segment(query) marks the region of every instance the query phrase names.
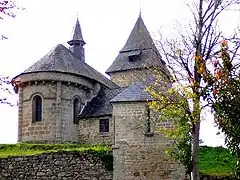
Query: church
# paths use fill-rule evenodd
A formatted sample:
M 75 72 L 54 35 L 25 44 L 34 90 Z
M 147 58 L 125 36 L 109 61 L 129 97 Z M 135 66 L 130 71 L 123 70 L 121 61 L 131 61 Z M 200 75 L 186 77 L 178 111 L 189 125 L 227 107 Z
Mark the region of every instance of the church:
M 69 47 L 60 44 L 55 47 L 38 61 L 30 67 L 20 74 L 13 78 L 14 89 L 19 94 L 18 127 L 18 142 L 41 143 L 71 143 L 94 144 L 105 144 L 112 145 L 114 162 L 113 180 L 134 179 L 181 179 L 183 174 L 181 165 L 165 155 L 164 147 L 169 146 L 170 141 L 157 131 L 157 127 L 162 126 L 167 126 L 167 122 L 156 123 L 152 121 L 151 115 L 151 111 L 145 103 L 151 99 L 151 95 L 144 91 L 145 86 L 144 82 L 148 79 L 151 67 L 158 67 L 162 69 L 166 69 L 166 64 L 162 59 L 146 27 L 140 14 L 124 46 L 119 52 L 112 64 L 106 71 L 110 78 L 109 79 L 87 64 L 87 59 L 85 59 L 84 48 L 85 43 L 82 33 L 80 24 L 78 18 L 75 26 L 72 39 L 68 41 Z

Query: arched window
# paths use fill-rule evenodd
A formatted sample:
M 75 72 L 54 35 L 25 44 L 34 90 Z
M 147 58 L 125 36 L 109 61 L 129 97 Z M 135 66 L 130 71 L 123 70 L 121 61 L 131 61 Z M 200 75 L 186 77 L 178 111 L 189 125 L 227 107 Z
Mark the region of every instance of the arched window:
M 32 121 L 34 122 L 38 122 L 42 120 L 42 100 L 41 96 L 37 95 L 36 94 L 33 98 L 32 103 Z
M 81 103 L 79 98 L 78 97 L 74 99 L 73 104 L 73 123 L 76 124 L 78 123 L 78 116 L 80 112 L 81 108 L 80 105 L 81 107 Z

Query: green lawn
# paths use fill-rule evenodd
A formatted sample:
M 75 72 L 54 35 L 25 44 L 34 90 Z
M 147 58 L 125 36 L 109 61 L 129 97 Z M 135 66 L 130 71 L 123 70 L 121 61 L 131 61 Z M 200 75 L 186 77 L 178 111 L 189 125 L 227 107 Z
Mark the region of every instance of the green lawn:
M 220 147 L 212 147 L 202 146 L 200 149 L 200 171 L 202 174 L 216 176 L 229 176 L 231 175 L 236 164 L 236 160 L 235 159 L 230 153 L 227 149 Z
M 0 158 L 11 156 L 18 156 L 33 155 L 40 154 L 48 152 L 71 151 L 86 152 L 92 152 L 104 158 L 106 154 L 109 161 L 113 158 L 109 158 L 111 151 L 110 147 L 99 145 L 92 146 L 90 145 L 68 144 L 4 144 L 0 146 Z M 205 175 L 222 176 L 227 176 L 231 175 L 236 162 L 234 158 L 227 149 L 220 147 L 212 147 L 202 146 L 200 149 L 200 172 Z
M 69 151 L 76 151 L 83 152 L 90 151 L 98 153 L 108 153 L 110 152 L 110 148 L 106 146 L 98 145 L 92 146 L 88 145 L 70 144 L 4 144 L 0 145 L 0 158 L 2 158 L 10 156 L 18 156 L 33 155 L 45 153 L 50 152 Z

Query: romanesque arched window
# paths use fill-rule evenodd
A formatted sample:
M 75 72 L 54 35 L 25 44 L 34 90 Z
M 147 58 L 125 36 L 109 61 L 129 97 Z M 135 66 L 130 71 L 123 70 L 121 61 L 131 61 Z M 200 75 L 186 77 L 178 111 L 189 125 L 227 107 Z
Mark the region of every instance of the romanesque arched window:
M 32 100 L 32 121 L 34 122 L 38 122 L 42 120 L 42 97 L 38 95 L 35 95 Z
M 80 98 L 76 97 L 75 99 L 74 97 L 73 104 L 73 123 L 76 124 L 78 123 L 78 116 L 80 112 L 81 108 L 81 103 Z

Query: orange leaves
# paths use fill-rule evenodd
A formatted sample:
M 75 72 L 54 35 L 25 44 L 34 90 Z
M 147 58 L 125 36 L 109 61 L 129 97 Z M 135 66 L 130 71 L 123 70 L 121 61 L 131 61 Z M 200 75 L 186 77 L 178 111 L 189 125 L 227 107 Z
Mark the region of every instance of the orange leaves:
M 202 57 L 203 56 L 197 55 L 196 54 L 195 59 L 196 66 L 198 73 L 199 73 L 204 77 L 206 77 L 207 73 L 206 66 L 204 61 Z
M 195 56 L 195 61 L 198 63 L 202 63 L 203 61 L 202 56 L 198 55 Z
M 223 40 L 222 39 L 221 44 L 223 47 L 227 47 L 228 45 L 228 41 L 227 40 Z
M 225 83 L 229 85 L 230 84 L 230 80 L 228 78 L 225 82 L 227 82 Z
M 230 79 L 231 77 L 232 63 L 230 59 L 230 56 L 227 50 L 228 45 L 228 41 L 227 40 L 223 40 L 219 43 L 221 43 L 221 48 L 220 55 L 222 62 L 221 60 L 221 65 L 219 61 L 219 60 L 216 59 L 212 61 L 212 62 L 214 69 L 214 73 L 213 78 L 214 84 L 212 90 L 212 91 L 214 95 L 218 95 L 221 90 L 228 86 L 231 86 L 231 82 Z
M 213 94 L 216 95 L 220 92 L 214 88 L 213 90 Z
M 205 77 L 207 75 L 205 63 L 204 65 L 203 61 L 200 65 L 199 73 L 203 75 Z
M 198 87 L 202 80 L 209 85 L 209 90 L 211 90 L 214 95 L 218 95 L 225 87 L 230 86 L 231 86 L 231 72 L 233 68 L 231 67 L 233 67 L 230 56 L 228 52 L 228 41 L 223 39 L 220 43 L 221 47 L 221 51 L 216 54 L 213 56 L 217 58 L 215 59 L 213 58 L 211 62 L 213 67 L 214 72 L 213 70 L 212 72 L 212 67 L 210 67 L 205 63 L 210 59 L 205 59 L 205 57 L 201 56 L 201 54 L 197 52 L 195 52 L 195 56 L 193 57 L 195 61 L 195 70 L 198 72 L 193 76 L 197 75 L 196 77 L 200 78 L 200 80 L 199 85 L 196 81 L 195 77 L 193 77 L 189 78 L 189 81 L 192 87 Z
M 221 44 L 221 49 L 220 54 L 219 52 L 220 58 L 218 59 L 212 59 L 211 63 L 212 63 L 214 71 L 214 72 L 206 76 L 208 78 L 206 78 L 213 95 L 216 97 L 220 95 L 225 88 L 228 88 L 228 86 L 231 86 L 231 81 L 230 72 L 232 68 L 231 69 L 231 64 L 230 57 L 227 51 L 227 48 L 228 44 L 227 40 L 224 40 L 220 42 Z M 202 73 L 204 77 L 205 72 L 202 72 Z M 201 71 L 201 66 L 200 69 Z
M 221 70 L 217 70 L 215 74 L 215 76 L 217 80 L 222 78 L 223 76 L 223 72 Z

